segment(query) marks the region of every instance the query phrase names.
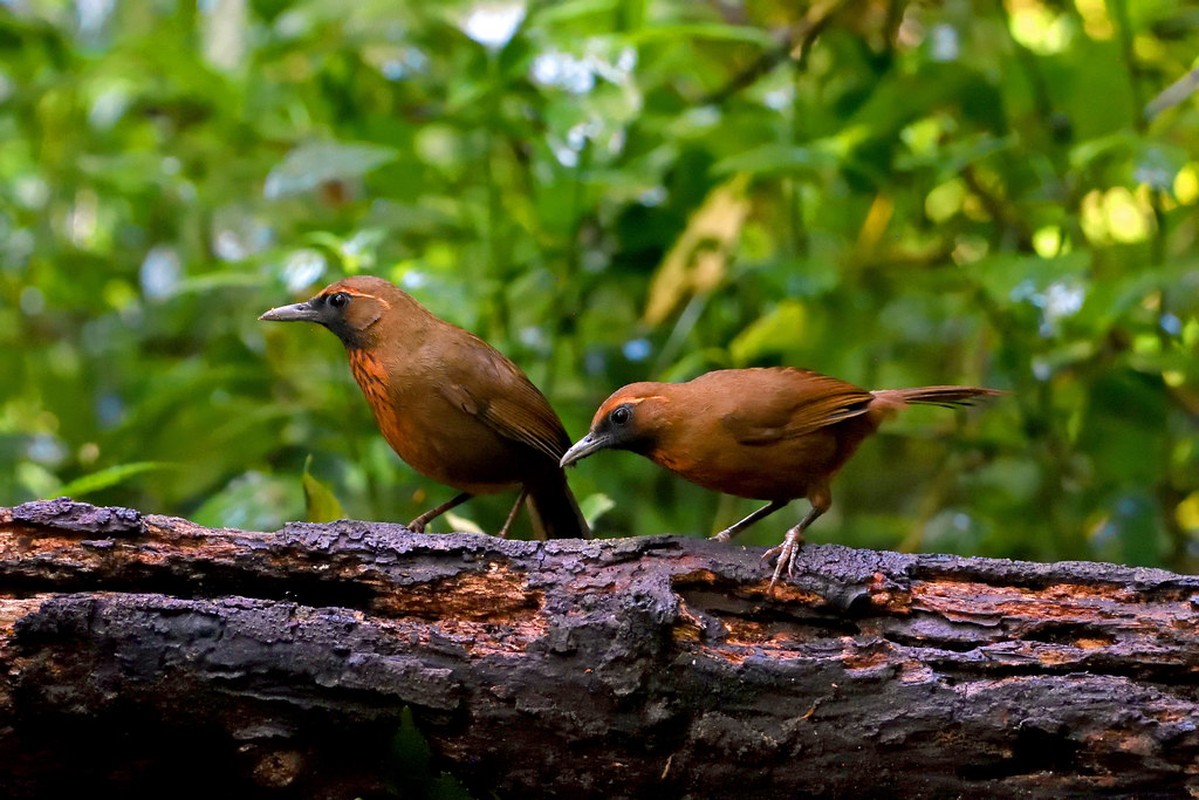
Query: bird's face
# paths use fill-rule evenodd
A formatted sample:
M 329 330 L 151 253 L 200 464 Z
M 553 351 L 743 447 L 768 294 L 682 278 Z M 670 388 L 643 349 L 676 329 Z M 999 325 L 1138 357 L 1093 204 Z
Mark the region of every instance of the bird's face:
M 645 383 L 626 386 L 609 397 L 596 412 L 589 433 L 568 449 L 559 463 L 564 467 L 603 449 L 622 449 L 644 454 L 651 450 L 666 424 L 665 408 L 670 400 L 662 394 L 665 385 Z
M 398 288 L 384 280 L 376 278 L 354 277 L 330 284 L 308 301 L 270 309 L 258 318 L 264 321 L 305 321 L 323 325 L 335 334 L 348 346 L 362 347 L 370 344 L 372 328 L 392 306 L 397 294 L 402 294 Z

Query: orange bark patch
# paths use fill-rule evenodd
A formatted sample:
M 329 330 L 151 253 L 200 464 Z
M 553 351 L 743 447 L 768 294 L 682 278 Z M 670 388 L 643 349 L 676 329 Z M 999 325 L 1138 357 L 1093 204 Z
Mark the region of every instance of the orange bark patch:
M 852 641 L 848 643 L 843 655 L 843 663 L 848 670 L 870 670 L 885 666 L 890 663 L 892 654 L 890 648 L 874 647 L 864 650 L 856 647 Z
M 688 572 L 682 572 L 676 573 L 671 577 L 672 585 L 676 590 L 696 586 L 711 586 L 715 585 L 717 578 L 716 574 L 712 571 L 708 569 L 696 569 Z
M 811 606 L 821 606 L 825 604 L 824 598 L 819 594 L 785 583 L 780 582 L 771 589 L 769 580 L 764 580 L 758 583 L 746 585 L 746 595 L 751 597 L 755 596 L 776 601 L 786 601 Z
M 395 588 L 376 582 L 379 593 L 370 603 L 371 612 L 394 618 L 413 616 L 426 619 L 495 622 L 511 625 L 539 618 L 544 598 L 542 592 L 529 589 L 524 574 L 512 571 L 498 564 L 492 564 L 487 573 L 468 572 L 428 584 Z
M 390 618 L 392 622 L 383 624 L 400 636 L 415 635 L 423 641 L 433 634 L 454 642 L 473 657 L 479 658 L 495 654 L 518 654 L 546 634 L 547 621 L 543 613 L 544 593 L 528 589 L 524 575 L 493 563 L 487 573 L 466 573 L 421 585 L 396 588 L 373 580 L 366 580 L 379 588 L 379 593 L 370 603 L 370 613 Z
M 915 609 L 935 612 L 953 620 L 976 621 L 981 618 L 1003 618 L 1049 620 L 1069 622 L 1084 622 L 1129 615 L 1134 611 L 1129 607 L 1142 608 L 1134 593 L 1124 587 L 1105 585 L 1057 584 L 1041 590 L 963 581 L 937 580 L 914 582 L 911 589 L 912 604 Z
M 1111 645 L 1114 641 L 1109 637 L 1105 638 L 1091 637 L 1082 637 L 1075 640 L 1074 646 L 1080 649 L 1089 650 L 1100 649 Z
M 46 600 L 55 596 L 53 595 L 41 595 L 26 598 L 0 597 L 0 639 L 9 640 L 15 635 L 15 623 L 22 618 L 37 611 Z
M 913 610 L 939 615 L 947 621 L 995 629 L 992 639 L 1022 639 L 1021 646 L 996 653 L 994 657 L 1021 659 L 1047 666 L 1071 665 L 1109 647 L 1140 652 L 1145 661 L 1160 665 L 1186 665 L 1186 649 L 1172 652 L 1170 644 L 1185 641 L 1194 624 L 1189 601 L 1175 593 L 1156 594 L 1118 585 L 1061 583 L 1041 588 L 998 586 L 983 583 L 942 579 L 915 582 L 911 589 Z
M 900 588 L 882 573 L 875 572 L 868 586 L 868 589 L 871 603 L 877 608 L 897 614 L 905 614 L 910 612 L 912 599 L 911 593 Z

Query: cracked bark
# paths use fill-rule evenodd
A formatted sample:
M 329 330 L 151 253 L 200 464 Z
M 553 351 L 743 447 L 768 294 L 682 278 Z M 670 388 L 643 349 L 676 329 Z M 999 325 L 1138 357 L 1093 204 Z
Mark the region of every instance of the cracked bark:
M 330 797 L 383 796 L 388 745 L 408 705 L 438 760 L 482 797 L 785 796 L 818 797 L 1173 797 L 1199 794 L 1199 577 L 1084 562 L 1046 564 L 855 550 L 833 545 L 805 547 L 801 576 L 770 594 L 761 550 L 669 535 L 598 541 L 520 542 L 470 534 L 414 535 L 399 525 L 346 521 L 325 525 L 293 524 L 274 534 L 202 528 L 184 520 L 58 500 L 0 510 L 0 787 L 8 797 L 52 796 L 104 785 L 134 794 Z

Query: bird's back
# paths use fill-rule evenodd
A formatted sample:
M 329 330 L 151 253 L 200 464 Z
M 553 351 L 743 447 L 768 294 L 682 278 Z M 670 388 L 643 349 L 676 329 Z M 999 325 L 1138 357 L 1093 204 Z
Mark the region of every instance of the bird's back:
M 757 499 L 787 499 L 807 496 L 810 488 L 831 478 L 883 421 L 910 403 L 952 406 L 969 405 L 978 398 L 1002 393 L 978 387 L 944 386 L 868 391 L 843 380 L 794 367 L 715 370 L 684 384 L 663 384 L 656 392 L 685 406 L 687 412 L 670 415 L 675 424 L 665 427 L 657 446 L 646 455 L 697 484 L 722 492 Z
M 858 441 L 873 429 L 864 417 L 873 396 L 853 384 L 791 367 L 713 371 L 684 384 L 657 384 L 654 394 L 663 398 L 661 413 L 665 420 L 644 453 L 657 463 L 708 489 L 755 499 L 788 499 L 806 496 L 810 483 L 836 470 L 848 457 L 844 428 L 849 425 L 865 429 Z

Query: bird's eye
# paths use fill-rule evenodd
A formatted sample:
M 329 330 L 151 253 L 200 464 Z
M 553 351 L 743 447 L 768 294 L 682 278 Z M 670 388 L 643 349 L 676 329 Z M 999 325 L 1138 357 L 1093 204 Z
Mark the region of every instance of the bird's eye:
M 349 303 L 350 297 L 349 295 L 343 292 L 338 292 L 331 295 L 328 299 L 328 303 L 333 307 L 339 309 L 343 308 Z
M 622 405 L 612 411 L 610 415 L 611 421 L 617 425 L 623 425 L 628 423 L 632 416 L 632 410 L 626 405 Z

